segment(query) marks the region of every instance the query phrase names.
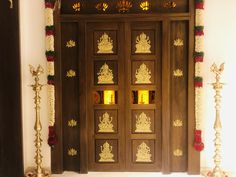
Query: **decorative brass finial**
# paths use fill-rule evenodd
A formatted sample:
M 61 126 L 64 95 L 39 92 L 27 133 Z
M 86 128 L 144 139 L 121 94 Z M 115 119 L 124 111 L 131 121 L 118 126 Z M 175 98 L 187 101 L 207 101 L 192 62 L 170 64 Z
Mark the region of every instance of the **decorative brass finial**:
M 74 157 L 72 156 L 76 156 L 78 152 L 77 151 L 77 150 L 73 148 L 69 148 L 71 149 L 68 149 L 68 155 Z
M 142 63 L 138 69 L 136 71 L 135 75 L 136 79 L 135 84 L 149 84 L 151 83 L 150 78 L 151 80 L 151 72 L 145 64 L 146 63 Z
M 176 157 L 180 157 L 183 156 L 183 151 L 181 149 L 177 149 L 173 151 L 173 155 Z
M 81 4 L 82 3 L 78 2 L 74 4 L 73 4 L 72 8 L 73 8 L 75 12 L 79 12 L 81 9 Z
M 95 6 L 97 10 L 101 11 L 105 11 L 104 12 L 108 9 L 109 5 L 108 4 L 104 2 L 101 2 L 99 3 Z
M 124 12 L 128 12 L 131 7 L 132 7 L 132 3 L 128 0 L 119 0 L 117 4 L 118 11 L 124 13 Z
M 173 76 L 176 77 L 182 77 L 183 75 L 183 71 L 179 69 L 177 69 L 173 71 Z
M 104 33 L 97 42 L 98 42 L 98 49 L 99 49 L 97 53 L 106 53 L 104 54 L 114 53 L 112 49 L 113 49 L 113 40 L 109 37 L 107 33 Z
M 104 146 L 99 147 L 101 148 L 101 153 L 99 155 L 100 157 L 99 162 L 114 162 L 113 156 L 114 158 L 114 156 L 112 152 L 113 147 L 106 141 L 103 145 Z
M 75 47 L 76 45 L 75 41 L 71 40 L 70 40 L 66 43 L 66 47 L 69 48 Z
M 214 62 L 210 69 L 215 75 L 215 82 L 211 84 L 216 93 L 214 97 L 215 98 L 215 102 L 216 116 L 214 125 L 215 135 L 214 143 L 215 147 L 215 151 L 214 160 L 215 166 L 213 170 L 208 172 L 205 176 L 214 177 L 228 177 L 228 174 L 222 170 L 220 166 L 221 162 L 221 131 L 222 127 L 220 117 L 221 99 L 221 93 L 220 95 L 221 90 L 223 87 L 223 83 L 220 82 L 222 72 L 224 71 L 224 63 L 222 63 L 218 68 L 217 66 Z
M 149 10 L 150 4 L 148 1 L 144 1 L 140 3 L 140 8 L 144 11 L 145 11 Z
M 174 40 L 174 46 L 179 47 L 184 45 L 184 43 L 182 39 L 178 38 Z
M 167 1 L 169 2 L 165 2 L 163 5 L 164 9 L 165 8 L 171 9 L 176 8 L 177 5 L 176 2 L 172 1 Z
M 27 169 L 25 175 L 27 177 L 48 177 L 50 176 L 50 172 L 42 168 L 42 159 L 43 157 L 41 153 L 42 141 L 41 137 L 41 133 L 42 127 L 40 119 L 40 100 L 41 102 L 40 92 L 42 89 L 43 85 L 39 83 L 39 76 L 44 72 L 43 68 L 39 65 L 36 69 L 31 65 L 29 65 L 30 69 L 30 72 L 34 78 L 35 83 L 31 85 L 32 88 L 35 93 L 34 101 L 35 105 L 36 118 L 34 127 L 35 133 L 36 131 L 35 138 L 35 142 L 36 152 L 35 159 L 36 167 Z
M 149 36 L 148 36 L 143 32 L 138 36 L 136 38 L 136 46 L 135 44 L 136 49 L 135 53 L 151 53 L 151 42 L 149 38 Z
M 135 132 L 152 132 L 151 129 L 151 121 L 150 117 L 148 117 L 143 111 L 140 115 L 136 115 L 136 128 Z
M 137 148 L 136 158 L 136 162 L 150 162 L 152 161 L 151 159 L 151 155 L 152 157 L 150 147 L 148 147 L 148 145 L 144 142 L 142 142 Z

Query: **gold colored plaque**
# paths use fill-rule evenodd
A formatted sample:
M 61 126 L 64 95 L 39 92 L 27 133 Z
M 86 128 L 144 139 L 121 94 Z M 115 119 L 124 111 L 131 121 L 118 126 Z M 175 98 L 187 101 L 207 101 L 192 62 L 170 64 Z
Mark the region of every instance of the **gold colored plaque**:
M 182 39 L 178 38 L 179 39 L 175 39 L 174 42 L 174 46 L 179 47 L 184 45 L 184 43 Z
M 113 78 L 113 74 L 111 69 L 109 69 L 109 66 L 105 63 L 107 62 L 105 62 L 100 69 L 101 70 L 97 73 L 98 77 L 98 84 L 114 84 Z
M 98 44 L 98 52 L 96 53 L 106 53 L 104 54 L 114 53 L 112 49 L 113 49 L 113 40 L 109 37 L 107 33 L 104 33 L 97 42 Z
M 150 152 L 150 146 L 149 148 L 145 142 L 142 142 L 137 148 L 136 158 L 136 162 L 151 162 L 151 156 L 152 156 Z
M 82 3 L 78 2 L 76 3 L 71 7 L 73 8 L 75 12 L 79 12 L 81 9 L 81 4 Z
M 183 125 L 183 124 L 182 120 L 178 119 L 173 121 L 173 126 L 176 127 L 182 127 Z
M 69 48 L 75 47 L 76 45 L 75 41 L 71 40 L 70 40 L 66 43 L 66 47 Z
M 179 69 L 177 69 L 173 71 L 174 78 L 175 77 L 182 77 L 183 75 L 183 71 Z
M 68 70 L 66 76 L 69 77 L 75 77 L 76 76 L 76 72 L 74 70 L 70 69 L 69 72 Z
M 135 75 L 136 79 L 135 83 L 138 84 L 149 84 L 151 83 L 150 78 L 151 80 L 151 72 L 148 68 L 144 63 L 142 63 L 139 68 L 138 70 L 137 68 Z
M 152 132 L 151 129 L 151 121 L 150 117 L 149 117 L 143 112 L 139 115 L 140 116 L 136 115 L 136 128 L 135 132 Z
M 102 133 L 107 132 L 114 132 L 112 121 L 113 121 L 113 117 L 109 117 L 111 116 L 106 112 L 102 115 L 102 118 L 100 115 L 99 119 L 100 123 L 98 125 L 99 129 L 98 132 L 104 132 Z
M 144 11 L 150 10 L 149 9 L 150 5 L 148 1 L 145 1 L 140 3 L 140 8 Z
M 176 157 L 180 157 L 183 156 L 183 151 L 181 149 L 177 149 L 173 151 L 173 155 Z
M 114 158 L 114 156 L 112 152 L 113 147 L 106 141 L 103 145 L 102 147 L 101 145 L 101 153 L 99 155 L 100 157 L 99 162 L 114 162 L 113 156 Z
M 102 11 L 104 11 L 105 12 L 109 6 L 107 3 L 104 2 L 100 2 L 102 3 L 99 3 L 95 6 L 97 10 Z
M 135 53 L 151 53 L 151 42 L 149 38 L 149 36 L 148 36 L 143 32 L 138 36 L 136 38 L 136 46 L 135 44 L 136 49 Z
M 68 125 L 69 127 L 73 127 L 77 126 L 77 121 L 73 119 L 72 119 L 68 121 Z
M 124 12 L 128 12 L 131 7 L 132 7 L 132 3 L 130 1 L 126 0 L 122 0 L 118 1 L 117 5 L 118 11 L 124 13 Z
M 76 156 L 77 154 L 77 150 L 73 149 L 75 148 L 71 148 L 69 149 L 68 150 L 68 155 L 71 156 Z

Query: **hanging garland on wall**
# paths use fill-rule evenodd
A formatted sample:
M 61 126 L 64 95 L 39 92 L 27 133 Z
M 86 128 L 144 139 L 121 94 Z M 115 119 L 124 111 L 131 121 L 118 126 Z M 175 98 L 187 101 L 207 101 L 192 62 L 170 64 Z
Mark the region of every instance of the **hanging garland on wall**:
M 50 0 L 45 0 L 45 18 L 46 28 L 45 26 L 46 34 L 46 54 L 47 64 L 48 84 L 47 88 L 48 92 L 48 111 L 49 127 L 48 142 L 49 146 L 53 147 L 57 142 L 57 140 L 55 128 L 55 94 L 54 75 L 55 75 L 54 70 L 55 53 L 54 44 L 54 25 L 53 14 L 54 4 L 55 3 Z
M 202 111 L 201 107 L 202 103 L 202 96 L 203 88 L 202 90 L 203 85 L 202 68 L 203 61 L 204 57 L 204 22 L 203 18 L 204 14 L 204 0 L 196 0 L 195 3 L 195 50 L 194 54 L 195 66 L 195 123 L 194 144 L 194 148 L 198 151 L 202 151 L 204 148 L 204 144 L 202 141 L 201 121 L 202 115 Z

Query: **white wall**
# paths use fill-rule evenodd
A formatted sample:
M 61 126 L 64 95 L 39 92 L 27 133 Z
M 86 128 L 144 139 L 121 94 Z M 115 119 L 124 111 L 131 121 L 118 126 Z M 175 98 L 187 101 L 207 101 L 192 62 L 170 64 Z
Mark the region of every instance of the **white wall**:
M 214 134 L 213 125 L 215 117 L 214 106 L 214 93 L 210 83 L 214 81 L 213 75 L 209 72 L 209 68 L 213 62 L 220 63 L 225 62 L 225 71 L 222 78 L 222 82 L 226 83 L 222 92 L 222 113 L 221 115 L 223 128 L 222 139 L 222 165 L 226 170 L 236 172 L 236 163 L 233 161 L 236 156 L 236 146 L 234 134 L 235 134 L 236 114 L 235 115 L 236 106 L 235 102 L 236 98 L 236 80 L 235 76 L 236 60 L 236 49 L 235 45 L 236 37 L 236 9 L 236 0 L 206 0 L 205 5 L 205 51 L 206 55 L 204 65 L 204 86 L 203 121 L 205 149 L 202 153 L 201 164 L 202 167 L 213 167 L 214 143 L 213 145 Z M 30 75 L 28 65 L 31 64 L 36 65 L 40 64 L 46 69 L 45 48 L 45 43 L 44 39 L 45 35 L 44 30 L 44 1 L 21 0 L 20 2 L 21 20 L 21 44 L 22 66 L 23 123 L 24 153 L 24 162 L 25 168 L 34 165 L 34 134 L 33 126 L 35 118 L 34 112 L 33 95 L 32 89 L 29 86 L 33 81 Z M 46 89 L 45 87 L 41 93 L 42 101 L 41 108 L 41 117 L 43 128 L 42 134 L 43 144 L 42 152 L 43 156 L 43 166 L 50 167 L 50 150 L 46 142 L 47 138 L 48 127 L 47 116 L 47 98 Z M 46 73 L 41 78 L 41 83 L 46 83 Z

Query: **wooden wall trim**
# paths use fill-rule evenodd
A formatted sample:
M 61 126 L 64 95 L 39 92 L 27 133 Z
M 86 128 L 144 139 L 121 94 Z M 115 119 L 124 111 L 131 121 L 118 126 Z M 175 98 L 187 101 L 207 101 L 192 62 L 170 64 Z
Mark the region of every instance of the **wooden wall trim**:
M 21 74 L 20 53 L 19 20 L 19 5 L 18 0 L 14 0 L 14 8 L 10 9 L 9 1 L 0 1 L 0 42 L 0 58 L 1 62 L 0 67 L 0 130 L 0 177 L 23 177 L 24 170 L 23 167 L 23 156 L 22 133 L 22 123 L 21 100 Z

